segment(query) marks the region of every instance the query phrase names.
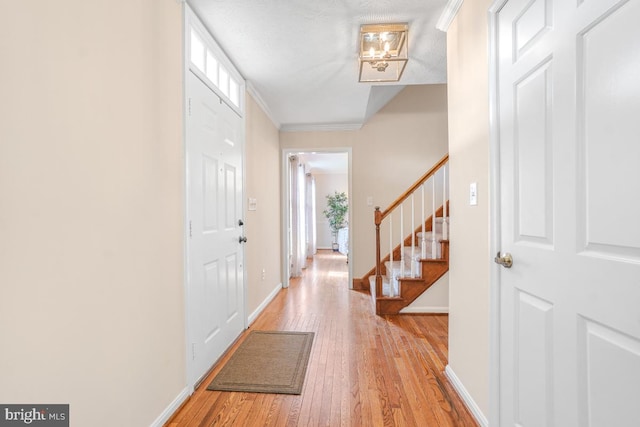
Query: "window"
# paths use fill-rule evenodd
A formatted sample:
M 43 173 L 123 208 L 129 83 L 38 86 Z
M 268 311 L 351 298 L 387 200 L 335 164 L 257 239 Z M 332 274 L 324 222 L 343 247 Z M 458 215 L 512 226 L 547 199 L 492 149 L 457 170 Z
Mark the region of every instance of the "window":
M 190 59 L 194 66 L 204 73 L 205 70 L 205 48 L 203 43 L 194 30 L 192 28 L 191 34 Z
M 202 37 L 200 33 L 192 26 L 190 31 L 189 52 L 190 61 L 193 67 L 199 71 L 200 78 L 204 78 L 211 85 L 219 90 L 219 95 L 224 97 L 234 106 L 240 109 L 240 96 L 241 84 L 239 80 L 232 75 L 227 67 L 223 63 L 219 55 L 224 55 L 221 53 L 217 56 L 215 51 L 205 43 L 206 37 Z
M 206 76 L 214 85 L 218 86 L 218 62 L 211 52 L 211 51 L 207 50 L 206 71 Z

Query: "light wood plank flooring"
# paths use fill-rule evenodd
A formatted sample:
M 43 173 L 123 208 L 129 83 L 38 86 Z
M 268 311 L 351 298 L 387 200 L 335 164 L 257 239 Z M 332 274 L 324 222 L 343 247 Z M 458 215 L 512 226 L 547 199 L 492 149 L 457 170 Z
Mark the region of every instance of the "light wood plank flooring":
M 477 425 L 443 373 L 447 362 L 447 315 L 402 315 L 379 317 L 374 314 L 369 294 L 349 290 L 346 257 L 327 251 L 320 251 L 301 278 L 292 280 L 289 288 L 281 291 L 249 329 L 258 330 L 315 331 L 315 337 L 302 395 L 286 395 L 208 391 L 206 387 L 242 340 L 244 334 L 215 367 L 191 397 L 166 425 L 169 426 L 473 426 Z

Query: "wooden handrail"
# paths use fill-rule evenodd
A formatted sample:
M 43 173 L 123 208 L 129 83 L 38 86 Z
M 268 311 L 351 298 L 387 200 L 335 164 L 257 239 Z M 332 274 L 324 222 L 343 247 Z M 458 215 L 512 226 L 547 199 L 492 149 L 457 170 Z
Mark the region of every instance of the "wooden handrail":
M 379 225 L 382 221 L 389 213 L 403 202 L 415 191 L 428 179 L 436 173 L 442 166 L 448 162 L 449 155 L 447 154 L 408 189 L 389 206 L 386 210 L 382 211 L 380 215 L 375 215 L 375 220 L 380 222 L 375 223 Z

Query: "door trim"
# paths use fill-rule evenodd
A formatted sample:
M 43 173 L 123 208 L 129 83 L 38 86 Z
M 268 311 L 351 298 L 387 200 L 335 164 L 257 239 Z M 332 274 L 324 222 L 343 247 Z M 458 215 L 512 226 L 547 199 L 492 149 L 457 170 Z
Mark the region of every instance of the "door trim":
M 288 159 L 290 155 L 303 152 L 334 153 L 347 153 L 348 159 L 348 190 L 350 195 L 352 195 L 352 147 L 340 147 L 322 148 L 312 147 L 310 148 L 287 148 L 281 150 L 281 193 L 283 196 L 281 199 L 281 238 L 282 288 L 288 288 L 290 276 L 288 233 L 288 225 L 290 220 L 290 216 L 288 207 L 290 196 L 290 184 L 289 163 Z M 353 289 L 353 262 L 348 262 L 348 283 L 349 289 Z M 349 227 L 349 254 L 353 254 L 353 248 L 352 227 Z M 352 197 L 349 197 L 348 221 L 351 223 L 352 206 Z
M 488 84 L 489 98 L 489 121 L 490 207 L 490 254 L 497 253 L 500 249 L 501 235 L 500 152 L 499 118 L 498 103 L 498 14 L 509 0 L 495 0 L 488 10 L 488 54 L 489 80 Z M 500 400 L 501 396 L 500 385 L 501 372 L 500 367 L 500 318 L 500 286 L 500 267 L 491 258 L 487 261 L 491 264 L 490 270 L 489 321 L 490 330 L 489 337 L 489 425 L 500 426 Z
M 184 196 L 183 201 L 184 239 L 183 241 L 184 279 L 183 287 L 184 293 L 184 323 L 185 339 L 184 343 L 185 355 L 185 382 L 188 395 L 192 394 L 197 386 L 208 374 L 211 368 L 197 379 L 194 371 L 192 342 L 191 337 L 191 325 L 189 319 L 190 300 L 189 291 L 190 275 L 190 260 L 189 251 L 190 229 L 189 207 L 190 195 L 189 179 L 190 173 L 187 133 L 189 108 L 188 104 L 187 83 L 190 74 L 197 78 L 215 94 L 229 108 L 240 117 L 242 122 L 240 136 L 242 143 L 241 163 L 242 167 L 242 187 L 241 206 L 243 217 L 246 212 L 245 188 L 246 178 L 246 119 L 245 104 L 246 82 L 237 70 L 235 66 L 226 56 L 213 37 L 204 26 L 189 5 L 183 2 L 183 50 L 182 54 L 183 68 L 182 84 L 183 150 L 183 164 L 184 168 L 183 181 Z M 207 47 L 212 48 L 218 60 L 223 62 L 230 72 L 240 80 L 240 107 L 232 106 L 220 92 L 218 88 L 209 83 L 200 70 L 192 69 L 189 55 L 190 51 L 190 32 L 192 24 L 198 29 L 201 35 L 206 34 L 208 39 L 203 41 Z M 242 270 L 243 284 L 242 322 L 244 331 L 248 328 L 247 298 L 248 294 L 246 279 L 247 271 L 244 246 L 242 246 L 243 260 Z

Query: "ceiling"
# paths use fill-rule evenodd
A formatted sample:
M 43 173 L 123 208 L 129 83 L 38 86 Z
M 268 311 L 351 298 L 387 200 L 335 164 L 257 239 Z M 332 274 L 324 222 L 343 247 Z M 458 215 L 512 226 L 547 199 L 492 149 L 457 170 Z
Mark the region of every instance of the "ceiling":
M 435 28 L 447 5 L 446 0 L 190 0 L 190 5 L 246 80 L 249 89 L 275 124 L 283 131 L 357 129 L 407 85 L 444 83 L 446 79 L 446 34 Z M 375 23 L 409 23 L 409 61 L 399 83 L 358 83 L 358 40 L 360 25 Z
M 301 153 L 298 153 L 305 164 L 307 168 L 306 171 L 313 174 L 346 174 L 348 171 L 348 156 L 347 152 L 305 152 Z

